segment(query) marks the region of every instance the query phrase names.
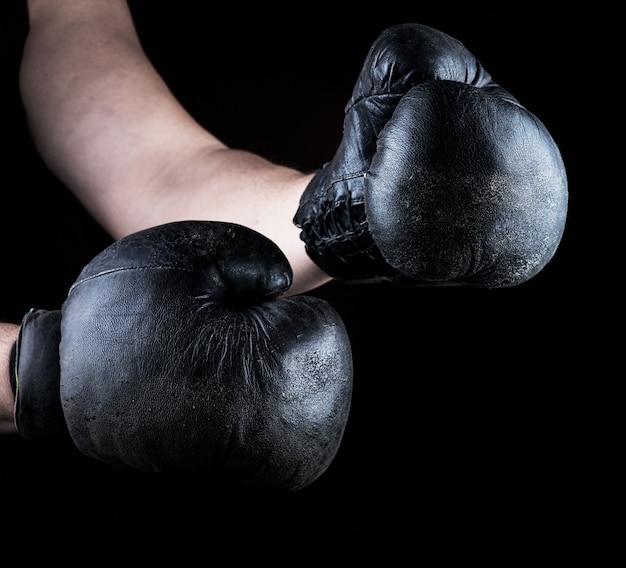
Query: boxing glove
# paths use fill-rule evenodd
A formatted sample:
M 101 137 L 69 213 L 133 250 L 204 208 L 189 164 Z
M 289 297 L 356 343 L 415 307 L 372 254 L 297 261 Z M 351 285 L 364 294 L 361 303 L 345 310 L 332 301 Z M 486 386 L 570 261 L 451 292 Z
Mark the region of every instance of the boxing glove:
M 302 195 L 294 220 L 309 255 L 329 276 L 348 282 L 388 281 L 417 286 L 471 285 L 488 289 L 519 285 L 539 273 L 555 254 L 564 230 L 568 201 L 567 177 L 560 151 L 544 125 L 504 89 L 495 83 L 479 62 L 458 40 L 427 26 L 411 23 L 386 28 L 372 45 L 345 110 L 343 137 L 334 157 L 316 173 Z
M 187 221 L 162 225 L 127 236 L 102 251 L 81 272 L 59 311 L 32 310 L 24 317 L 14 349 L 15 422 L 19 433 L 32 439 L 66 435 L 85 455 L 112 465 L 156 472 L 206 474 L 295 491 L 306 486 L 326 471 L 340 446 L 350 409 L 353 371 L 349 338 L 340 317 L 327 302 L 312 296 L 281 296 L 291 286 L 292 272 L 286 258 L 274 243 L 249 228 L 229 223 Z

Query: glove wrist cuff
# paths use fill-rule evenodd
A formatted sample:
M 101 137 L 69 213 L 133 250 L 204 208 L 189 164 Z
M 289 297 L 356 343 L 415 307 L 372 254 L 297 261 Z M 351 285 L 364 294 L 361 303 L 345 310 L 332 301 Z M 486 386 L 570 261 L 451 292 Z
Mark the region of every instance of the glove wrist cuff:
M 393 279 L 399 274 L 383 258 L 368 229 L 361 189 L 354 186 L 363 186 L 365 176 L 331 179 L 327 166 L 312 179 L 301 200 L 294 222 L 301 230 L 300 238 L 305 243 L 307 254 L 328 275 L 340 281 L 349 282 L 373 282 Z
M 13 348 L 11 372 L 11 381 L 15 396 L 15 424 L 20 435 L 28 439 L 54 438 L 67 433 L 60 398 L 60 371 L 59 352 L 61 311 L 31 310 L 22 320 L 17 340 Z

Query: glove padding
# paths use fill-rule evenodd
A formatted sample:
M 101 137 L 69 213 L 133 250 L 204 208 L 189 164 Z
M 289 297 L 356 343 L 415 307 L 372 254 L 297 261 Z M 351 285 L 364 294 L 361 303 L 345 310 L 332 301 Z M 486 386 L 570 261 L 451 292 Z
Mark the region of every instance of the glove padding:
M 523 283 L 538 273 L 552 259 L 564 232 L 568 198 L 566 174 L 559 150 L 544 125 L 505 90 L 495 83 L 476 58 L 457 40 L 437 30 L 418 24 L 403 24 L 386 29 L 372 45 L 346 108 L 343 138 L 333 159 L 317 172 L 303 194 L 294 220 L 311 259 L 330 276 L 346 282 L 392 281 L 405 284 L 434 286 L 467 284 L 487 288 L 507 287 Z
M 86 455 L 109 464 L 168 473 L 222 474 L 248 482 L 297 490 L 311 483 L 327 469 L 339 448 L 350 409 L 353 371 L 350 344 L 343 322 L 332 307 L 320 298 L 304 296 L 280 297 L 291 286 L 292 272 L 286 258 L 274 243 L 248 228 L 228 223 L 192 221 L 167 224 L 135 233 L 112 244 L 84 267 L 62 307 L 60 318 L 36 311 L 27 315 L 22 328 L 30 332 L 22 336 L 16 349 L 18 429 L 37 439 L 53 428 L 68 431 L 75 445 Z M 44 378 L 28 372 L 32 347 L 43 341 L 57 349 L 61 369 Z M 38 419 L 38 389 L 43 383 L 50 393 L 56 379 L 65 426 L 53 420 L 47 425 Z M 48 321 L 52 329 L 60 321 L 60 343 L 54 343 L 50 331 L 37 333 L 32 321 Z

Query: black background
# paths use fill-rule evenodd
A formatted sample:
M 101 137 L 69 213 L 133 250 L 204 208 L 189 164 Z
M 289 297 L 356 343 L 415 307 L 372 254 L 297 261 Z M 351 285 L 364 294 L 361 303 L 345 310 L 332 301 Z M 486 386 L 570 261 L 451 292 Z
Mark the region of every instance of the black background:
M 71 561 L 139 561 L 218 562 L 218 558 L 269 558 L 281 563 L 305 563 L 316 556 L 328 560 L 405 557 L 411 565 L 459 554 L 467 560 L 527 558 L 598 558 L 615 539 L 608 514 L 615 503 L 611 482 L 613 457 L 623 447 L 608 448 L 617 417 L 610 410 L 611 382 L 622 374 L 606 331 L 608 319 L 619 321 L 620 305 L 611 288 L 618 275 L 616 263 L 603 260 L 610 241 L 609 193 L 602 182 L 600 99 L 590 71 L 606 49 L 592 14 L 543 13 L 541 5 L 482 10 L 470 3 L 462 10 L 447 3 L 403 8 L 320 3 L 290 8 L 249 8 L 237 3 L 207 10 L 202 2 L 132 1 L 131 5 L 146 52 L 181 102 L 207 128 L 226 143 L 303 170 L 313 170 L 331 158 L 340 139 L 344 107 L 369 46 L 386 26 L 411 20 L 436 27 L 460 39 L 500 83 L 545 123 L 560 147 L 569 176 L 570 207 L 565 236 L 552 262 L 535 279 L 514 289 L 491 291 L 472 289 L 401 289 L 389 285 L 349 286 L 333 283 L 314 292 L 332 303 L 344 319 L 354 347 L 355 389 L 350 420 L 340 452 L 328 471 L 315 483 L 297 494 L 274 495 L 192 479 L 178 479 L 117 470 L 89 460 L 71 449 L 28 442 L 18 438 L 0 438 L 0 566 L 66 565 Z M 17 91 L 17 67 L 25 30 L 22 2 L 3 2 L 2 43 L 3 146 L 1 188 L 2 297 L 0 319 L 17 322 L 30 307 L 58 309 L 79 270 L 111 241 L 45 167 L 30 143 Z

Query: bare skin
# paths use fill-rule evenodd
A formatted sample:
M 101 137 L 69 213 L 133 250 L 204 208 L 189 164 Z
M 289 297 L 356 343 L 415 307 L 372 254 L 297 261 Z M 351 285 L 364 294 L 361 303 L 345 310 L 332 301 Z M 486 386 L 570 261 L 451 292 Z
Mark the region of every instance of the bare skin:
M 228 147 L 198 124 L 176 100 L 143 51 L 126 0 L 28 0 L 30 30 L 23 53 L 20 80 L 22 98 L 33 140 L 45 163 L 115 240 L 147 227 L 173 221 L 190 219 L 226 221 L 248 226 L 273 240 L 286 253 L 295 277 L 288 294 L 299 294 L 318 287 L 331 280 L 308 257 L 292 219 L 311 175 L 269 162 L 258 155 Z M 9 382 L 9 356 L 19 328 L 14 324 L 1 324 L 0 329 L 0 434 L 16 433 L 13 423 L 13 397 Z
M 0 323 L 0 359 L 3 363 L 0 374 L 0 435 L 5 434 L 13 434 L 17 433 L 13 418 L 14 412 L 13 408 L 14 400 L 9 380 L 9 362 L 11 349 L 17 337 L 19 326 L 12 324 Z

